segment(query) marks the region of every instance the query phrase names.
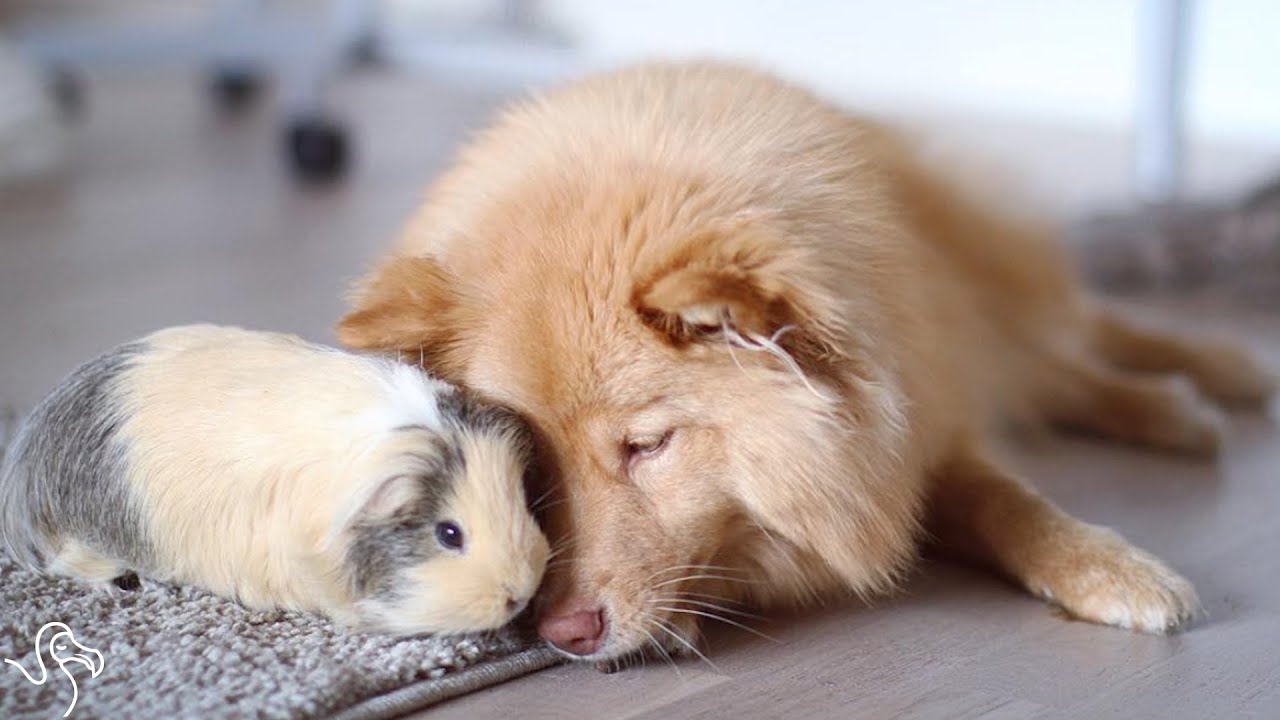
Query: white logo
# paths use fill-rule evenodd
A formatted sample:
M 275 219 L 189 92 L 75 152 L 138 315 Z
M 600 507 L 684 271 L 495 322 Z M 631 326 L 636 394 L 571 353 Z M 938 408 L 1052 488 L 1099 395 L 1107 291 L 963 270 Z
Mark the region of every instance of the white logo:
M 54 631 L 47 641 L 48 654 L 72 683 L 73 695 L 71 702 L 63 716 L 65 718 L 70 714 L 78 699 L 78 683 L 66 665 L 73 663 L 80 663 L 89 669 L 92 677 L 96 677 L 103 671 L 105 663 L 102 653 L 76 641 L 71 630 L 66 624 L 59 622 L 46 623 L 38 632 L 35 641 L 35 652 L 40 671 L 39 679 L 34 678 L 19 662 L 6 658 L 5 662 L 18 668 L 29 681 L 36 685 L 42 685 L 49 679 L 43 651 L 42 639 L 47 631 Z

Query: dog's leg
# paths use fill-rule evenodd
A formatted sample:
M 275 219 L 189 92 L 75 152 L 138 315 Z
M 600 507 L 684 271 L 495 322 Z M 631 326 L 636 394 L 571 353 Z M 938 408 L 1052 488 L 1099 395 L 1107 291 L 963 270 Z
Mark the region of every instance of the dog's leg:
M 1077 521 L 975 450 L 965 449 L 933 478 L 928 527 L 940 550 L 990 567 L 1008 576 L 1034 594 L 1087 621 L 1152 633 L 1165 633 L 1185 624 L 1199 608 L 1193 586 L 1150 554 L 1130 544 L 1112 530 Z
M 1090 335 L 1094 349 L 1102 358 L 1120 368 L 1147 373 L 1179 373 L 1187 376 L 1203 394 L 1224 405 L 1246 407 L 1257 407 L 1265 404 L 1277 390 L 1277 376 L 1269 371 L 1249 352 L 1230 343 L 1184 338 L 1143 328 L 1129 322 L 1107 310 L 1100 308 L 1093 313 Z
M 1115 370 L 1083 359 L 1058 357 L 1045 360 L 1042 366 L 1045 372 L 1039 395 L 1039 407 L 1051 424 L 1063 428 L 1163 450 L 1211 455 L 1219 450 L 1223 420 L 1220 412 L 1199 394 L 1195 387 L 1182 376 L 1150 376 Z

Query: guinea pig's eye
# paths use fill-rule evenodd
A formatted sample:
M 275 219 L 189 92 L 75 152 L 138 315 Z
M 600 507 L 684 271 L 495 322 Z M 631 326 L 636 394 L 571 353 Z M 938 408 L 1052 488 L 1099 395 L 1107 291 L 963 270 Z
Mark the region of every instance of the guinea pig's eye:
M 456 523 L 449 521 L 444 521 L 436 524 L 435 529 L 436 538 L 440 545 L 444 548 L 452 550 L 462 550 L 464 543 L 464 539 L 462 530 Z
M 656 455 L 666 448 L 672 435 L 672 431 L 668 431 L 660 435 L 643 436 L 625 441 L 624 450 L 628 460 L 632 460 Z

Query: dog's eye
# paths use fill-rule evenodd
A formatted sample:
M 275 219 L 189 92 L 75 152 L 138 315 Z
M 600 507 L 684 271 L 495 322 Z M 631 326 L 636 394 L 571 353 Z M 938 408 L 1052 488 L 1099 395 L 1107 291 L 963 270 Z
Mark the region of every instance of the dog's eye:
M 652 456 L 662 451 L 667 446 L 672 434 L 671 430 L 659 435 L 644 436 L 628 440 L 624 446 L 625 452 L 629 460 L 644 457 Z

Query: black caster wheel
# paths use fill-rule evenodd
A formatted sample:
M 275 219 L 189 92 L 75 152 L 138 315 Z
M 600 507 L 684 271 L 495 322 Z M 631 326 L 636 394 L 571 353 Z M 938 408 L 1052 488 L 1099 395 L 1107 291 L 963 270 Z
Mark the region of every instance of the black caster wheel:
M 379 65 L 382 59 L 377 42 L 373 37 L 365 37 L 354 43 L 350 50 L 350 57 L 352 64 L 358 67 L 369 67 Z
M 260 74 L 252 70 L 234 69 L 221 69 L 214 73 L 210 82 L 210 91 L 216 105 L 223 111 L 234 112 L 247 108 L 261 93 L 264 82 Z
M 73 118 L 81 116 L 85 110 L 86 102 L 86 92 L 83 81 L 75 72 L 65 68 L 53 68 L 48 75 L 48 91 L 59 109 L 65 116 Z
M 310 182 L 327 182 L 335 180 L 345 174 L 350 162 L 350 142 L 346 129 L 333 121 L 321 118 L 306 118 L 295 121 L 288 126 L 286 136 L 286 149 L 291 167 L 300 179 Z

